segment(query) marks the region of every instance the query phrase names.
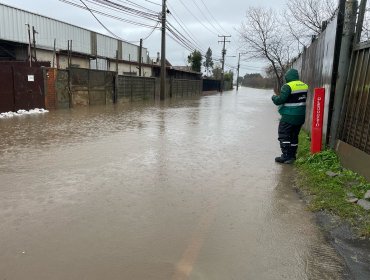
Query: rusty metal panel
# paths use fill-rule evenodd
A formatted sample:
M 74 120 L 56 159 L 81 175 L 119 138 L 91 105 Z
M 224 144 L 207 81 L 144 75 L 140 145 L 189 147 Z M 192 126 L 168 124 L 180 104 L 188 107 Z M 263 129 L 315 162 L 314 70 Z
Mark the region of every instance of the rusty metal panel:
M 14 80 L 15 110 L 23 109 L 27 110 L 35 108 L 45 108 L 44 80 L 42 70 L 41 68 L 36 68 L 24 66 L 13 66 Z
M 0 70 L 0 83 L 1 87 L 0 94 L 0 113 L 4 112 L 13 111 L 14 109 L 14 102 L 13 81 L 13 71 L 11 66 L 9 65 L 1 65 Z
M 69 78 L 68 76 L 69 74 L 68 70 L 61 70 L 59 69 L 56 74 L 56 81 L 55 85 L 56 89 L 57 103 L 56 105 L 58 109 L 66 109 L 70 107 L 70 103 L 69 84 L 68 86 L 69 80 L 68 82 Z

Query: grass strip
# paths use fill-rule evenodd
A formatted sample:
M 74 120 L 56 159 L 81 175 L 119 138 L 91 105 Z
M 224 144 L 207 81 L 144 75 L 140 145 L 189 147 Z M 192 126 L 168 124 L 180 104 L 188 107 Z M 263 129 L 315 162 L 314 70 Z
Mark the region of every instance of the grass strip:
M 297 182 L 297 186 L 308 198 L 309 209 L 313 211 L 321 211 L 325 210 L 344 219 L 352 225 L 359 235 L 366 237 L 370 237 L 370 211 L 367 211 L 355 203 L 348 201 L 350 195 L 354 195 L 359 199 L 363 198 L 365 193 L 370 189 L 370 183 L 363 177 L 350 170 L 342 167 L 338 157 L 334 151 L 329 149 L 313 155 L 310 154 L 310 139 L 307 133 L 301 131 L 299 142 L 300 143 L 297 158 L 295 164 L 298 170 Z

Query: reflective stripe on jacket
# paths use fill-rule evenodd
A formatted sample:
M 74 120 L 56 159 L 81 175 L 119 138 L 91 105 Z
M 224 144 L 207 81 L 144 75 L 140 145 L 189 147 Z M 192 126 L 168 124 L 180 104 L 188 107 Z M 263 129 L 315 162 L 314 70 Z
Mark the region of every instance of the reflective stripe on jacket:
M 281 105 L 279 109 L 279 113 L 282 115 L 305 115 L 306 108 L 306 104 L 308 89 L 308 85 L 298 80 L 294 80 L 296 81 L 292 81 L 285 84 L 289 87 L 291 91 L 288 97 L 285 102 Z
M 305 106 L 306 104 L 307 95 L 308 89 L 308 85 L 300 81 L 293 81 L 286 84 L 291 88 L 291 93 L 283 106 L 289 106 L 287 107 L 298 106 Z

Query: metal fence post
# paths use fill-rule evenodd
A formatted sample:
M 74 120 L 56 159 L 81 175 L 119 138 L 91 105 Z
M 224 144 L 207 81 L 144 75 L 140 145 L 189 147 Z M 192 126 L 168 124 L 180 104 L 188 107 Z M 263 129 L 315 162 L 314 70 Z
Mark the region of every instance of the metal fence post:
M 357 10 L 357 0 L 350 0 L 345 2 L 345 10 L 343 31 L 341 43 L 340 54 L 338 68 L 338 72 L 336 84 L 336 90 L 334 100 L 333 110 L 330 129 L 331 128 L 329 145 L 331 149 L 335 148 L 337 138 L 338 134 L 338 129 L 344 95 L 350 62 L 352 44 L 353 42 L 356 22 Z

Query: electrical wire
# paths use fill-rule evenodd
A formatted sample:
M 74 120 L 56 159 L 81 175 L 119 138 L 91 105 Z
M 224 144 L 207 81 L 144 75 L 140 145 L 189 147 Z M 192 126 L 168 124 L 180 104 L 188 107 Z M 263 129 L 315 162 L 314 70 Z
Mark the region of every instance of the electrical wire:
M 204 49 L 203 51 L 202 48 L 200 48 L 198 44 L 195 41 L 195 44 L 194 44 L 175 27 L 169 22 L 168 21 L 168 26 L 170 26 L 174 32 L 176 32 L 180 38 L 181 37 L 184 41 L 186 41 L 188 45 L 192 46 L 193 49 L 197 49 L 204 53 Z
M 200 8 L 195 0 L 192 0 L 193 4 L 194 3 L 196 7 L 200 12 L 203 16 L 206 21 L 207 21 L 210 26 L 216 30 L 219 28 L 215 26 L 209 19 L 201 8 Z M 222 31 L 219 33 L 223 33 Z
M 160 23 L 159 21 L 157 24 L 145 38 L 142 39 L 145 40 L 149 38 L 153 33 L 157 28 L 158 30 L 158 26 Z
M 217 32 L 216 32 L 212 30 L 208 27 L 200 20 L 199 19 L 199 18 L 194 15 L 195 14 L 191 12 L 188 7 L 184 4 L 182 0 L 179 0 L 179 1 L 185 8 L 189 13 L 190 14 L 204 27 L 209 31 L 214 34 L 217 35 L 218 35 Z
M 161 4 L 153 2 L 148 0 L 143 0 L 145 1 L 155 5 L 162 6 Z
M 144 12 L 146 11 L 139 10 L 126 6 L 120 4 L 112 1 L 106 0 L 85 0 L 87 1 L 106 8 L 120 12 L 133 16 L 141 18 L 151 19 L 157 19 L 158 15 L 156 12 L 149 10 L 149 12 Z
M 134 25 L 148 28 L 152 28 L 155 27 L 151 25 L 146 23 L 140 22 L 135 21 L 127 19 L 117 16 L 104 12 L 103 11 L 90 8 L 90 10 L 96 14 L 99 14 L 116 20 L 128 23 Z M 59 1 L 85 10 L 89 10 L 86 7 L 75 3 L 69 0 L 59 0 Z
M 80 1 L 93 16 L 105 30 L 116 38 L 117 38 L 122 40 L 122 38 L 121 38 L 106 27 L 95 15 L 85 3 L 83 0 L 80 0 Z
M 189 29 L 187 29 L 186 25 L 184 23 L 181 19 L 176 13 L 174 9 L 168 5 L 170 13 L 172 16 L 172 17 L 176 22 L 184 31 L 193 43 L 198 46 L 199 49 L 202 49 L 202 47 L 200 47 L 199 43 L 196 42 L 194 34 L 191 33 Z
M 123 0 L 116 0 L 116 2 L 109 0 L 78 0 L 58 0 L 60 1 L 79 8 L 89 11 L 104 29 L 110 34 L 116 38 L 124 41 L 126 41 L 114 33 L 97 18 L 95 14 L 99 14 L 110 18 L 135 25 L 152 29 L 148 35 L 143 40 L 148 39 L 158 27 L 160 23 L 158 19 L 158 13 L 155 12 L 129 0 L 121 1 Z M 173 16 L 178 25 L 184 30 L 187 35 L 185 35 L 178 30 L 170 21 L 167 21 L 166 29 L 168 30 L 168 36 L 177 43 L 192 53 L 196 50 L 200 51 L 202 57 L 205 57 L 204 51 L 190 33 L 184 24 L 180 23 L 181 19 L 177 19 L 177 17 Z M 139 17 L 151 21 L 155 21 L 156 25 L 154 26 L 144 22 L 132 20 L 115 15 L 107 11 L 109 10 L 118 13 L 122 13 L 132 17 Z M 93 8 L 89 7 L 84 1 L 88 2 L 96 6 Z M 139 8 L 144 10 L 140 10 L 125 5 L 126 4 Z M 179 1 L 187 8 L 181 0 Z M 202 22 L 200 23 L 208 29 Z M 79 4 L 80 1 L 83 5 Z
M 208 10 L 208 12 L 214 21 L 224 32 L 228 33 L 219 23 L 215 18 L 208 8 L 203 0 L 201 0 L 202 3 L 206 10 L 207 12 Z

